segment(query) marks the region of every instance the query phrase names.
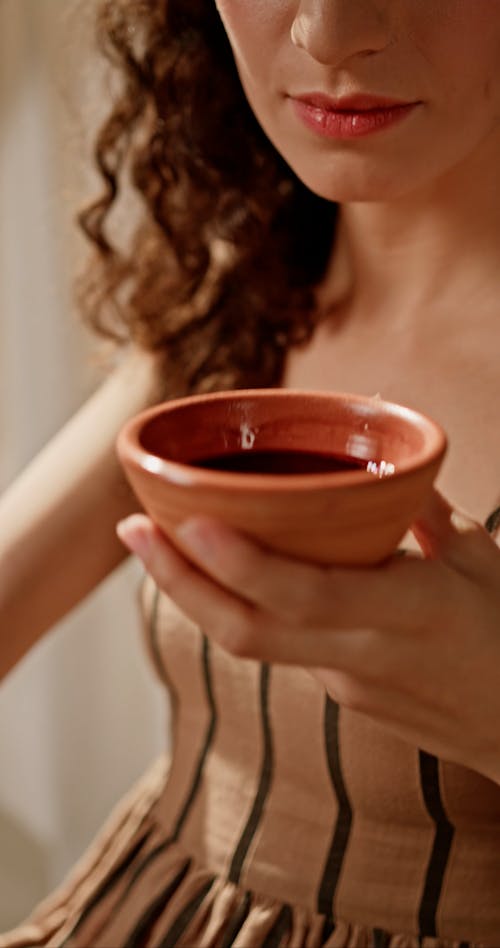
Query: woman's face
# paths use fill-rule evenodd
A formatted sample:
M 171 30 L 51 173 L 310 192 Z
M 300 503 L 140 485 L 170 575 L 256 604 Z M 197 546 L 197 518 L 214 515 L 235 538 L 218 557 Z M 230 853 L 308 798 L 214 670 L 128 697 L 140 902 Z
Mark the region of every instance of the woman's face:
M 215 0 L 233 49 L 242 84 L 253 111 L 271 141 L 300 178 L 313 191 L 328 199 L 342 201 L 395 199 L 430 184 L 483 148 L 496 147 L 500 159 L 500 3 L 496 0 Z

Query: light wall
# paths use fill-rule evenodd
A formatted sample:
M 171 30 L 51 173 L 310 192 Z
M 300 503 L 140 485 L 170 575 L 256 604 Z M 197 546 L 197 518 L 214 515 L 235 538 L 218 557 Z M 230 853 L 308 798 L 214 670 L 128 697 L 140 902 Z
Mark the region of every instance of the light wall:
M 5 488 L 102 380 L 92 360 L 95 344 L 79 323 L 69 288 L 83 249 L 72 219 L 82 197 L 93 193 L 95 182 L 89 172 L 88 138 L 82 132 L 97 120 L 96 102 L 102 97 L 99 66 L 90 53 L 93 0 L 0 0 L 0 491 Z M 140 642 L 141 624 L 135 598 L 142 573 L 137 563 L 129 562 L 68 617 L 25 659 L 0 688 L 0 933 L 18 921 L 58 882 L 94 834 L 113 804 L 163 747 L 165 698 L 153 679 Z

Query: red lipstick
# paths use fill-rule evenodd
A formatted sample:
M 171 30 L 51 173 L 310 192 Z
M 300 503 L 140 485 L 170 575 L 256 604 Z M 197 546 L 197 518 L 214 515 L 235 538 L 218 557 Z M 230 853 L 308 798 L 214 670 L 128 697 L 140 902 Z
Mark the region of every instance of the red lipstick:
M 314 92 L 290 97 L 292 105 L 297 116 L 308 128 L 322 136 L 341 140 L 346 140 L 364 136 L 387 129 L 406 118 L 420 103 L 416 102 L 404 102 L 379 96 L 364 94 L 334 98 L 321 93 Z

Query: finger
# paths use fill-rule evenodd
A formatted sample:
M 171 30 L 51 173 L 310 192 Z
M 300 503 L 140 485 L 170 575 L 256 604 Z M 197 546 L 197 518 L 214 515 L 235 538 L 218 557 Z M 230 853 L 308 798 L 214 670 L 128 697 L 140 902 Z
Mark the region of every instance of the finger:
M 418 518 L 412 526 L 412 530 L 425 556 L 431 559 L 441 559 L 455 570 L 471 577 L 489 575 L 492 569 L 498 576 L 498 551 L 495 543 L 484 527 L 462 511 L 454 507 L 437 491 L 433 490 Z
M 251 603 L 292 625 L 321 629 L 402 628 L 419 624 L 424 603 L 432 605 L 431 587 L 428 576 L 430 563 L 409 555 L 404 559 L 397 557 L 379 567 L 361 568 L 332 568 L 309 565 L 265 550 L 244 536 L 216 521 L 203 517 L 197 517 L 185 522 L 177 532 L 183 549 L 217 582 Z
M 181 546 L 210 575 L 223 585 L 254 604 L 291 623 L 300 624 L 305 621 L 317 623 L 325 616 L 320 610 L 327 590 L 327 571 L 319 567 L 310 566 L 295 560 L 275 554 L 221 523 L 204 517 L 188 519 L 178 530 Z
M 322 683 L 330 697 L 338 704 L 356 712 L 369 715 L 385 722 L 401 722 L 401 718 L 407 720 L 412 718 L 414 711 L 415 700 L 398 689 L 392 688 L 389 683 L 373 683 L 349 672 L 317 668 L 310 671 L 314 678 Z
M 241 630 L 248 630 L 253 623 L 253 608 L 247 603 L 222 588 L 201 572 L 177 550 L 153 522 L 143 515 L 134 515 L 117 524 L 117 532 L 120 538 L 130 550 L 138 555 L 158 587 L 177 603 L 181 610 L 208 633 L 214 629 L 220 630 L 220 638 L 224 637 L 225 629 L 231 629 L 234 635 L 236 649 Z
M 182 611 L 188 616 L 225 650 L 238 657 L 285 664 L 303 665 L 311 662 L 321 664 L 334 661 L 343 666 L 347 659 L 342 650 L 352 651 L 352 637 L 339 637 L 338 643 L 332 642 L 324 631 L 300 630 L 289 628 L 222 587 L 207 575 L 202 573 L 173 547 L 161 531 L 144 515 L 133 515 L 118 525 L 117 532 L 124 543 L 141 558 L 147 570 L 159 587 L 172 598 Z

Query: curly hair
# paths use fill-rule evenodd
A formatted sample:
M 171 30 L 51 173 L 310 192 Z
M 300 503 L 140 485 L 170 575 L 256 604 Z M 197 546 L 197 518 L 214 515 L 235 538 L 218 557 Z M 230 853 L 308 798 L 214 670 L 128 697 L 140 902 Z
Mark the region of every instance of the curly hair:
M 313 291 L 325 269 L 332 245 L 336 214 L 335 205 L 314 195 L 301 183 L 264 134 L 248 104 L 240 82 L 231 48 L 213 0 L 100 0 L 97 23 L 100 47 L 121 78 L 120 89 L 95 142 L 95 159 L 105 187 L 102 196 L 80 214 L 80 223 L 94 248 L 80 295 L 84 322 L 96 332 L 120 345 L 131 341 L 151 351 L 161 350 L 173 392 L 181 394 L 225 388 L 279 385 L 288 349 L 309 340 L 319 319 Z M 125 249 L 109 238 L 109 217 L 128 187 L 140 196 L 142 212 Z

